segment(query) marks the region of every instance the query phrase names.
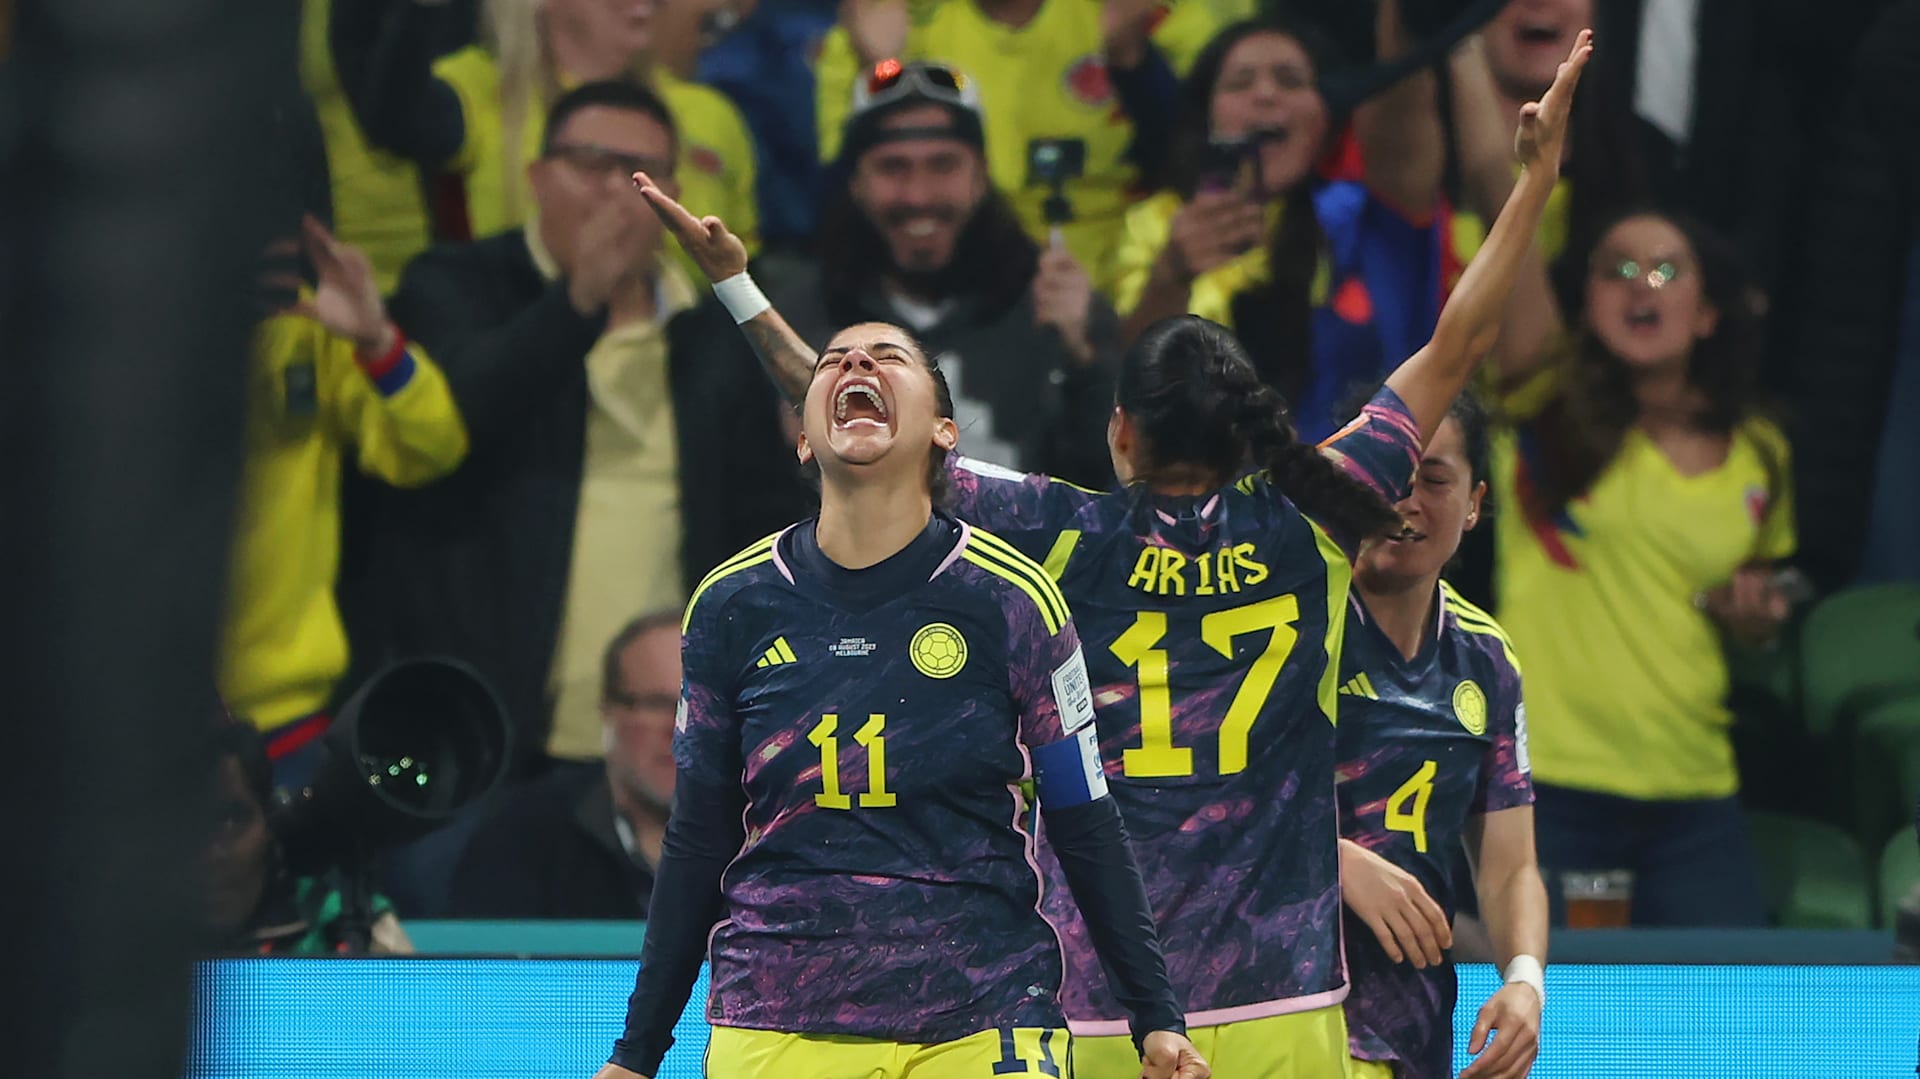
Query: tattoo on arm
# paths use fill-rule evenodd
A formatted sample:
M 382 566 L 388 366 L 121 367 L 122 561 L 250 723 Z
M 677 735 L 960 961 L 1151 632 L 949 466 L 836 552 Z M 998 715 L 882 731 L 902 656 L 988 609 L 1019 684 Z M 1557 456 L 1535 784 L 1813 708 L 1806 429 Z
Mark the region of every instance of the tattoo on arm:
M 804 399 L 812 375 L 815 357 L 813 351 L 775 311 L 768 310 L 740 326 L 752 346 L 768 375 L 788 401 L 796 404 Z

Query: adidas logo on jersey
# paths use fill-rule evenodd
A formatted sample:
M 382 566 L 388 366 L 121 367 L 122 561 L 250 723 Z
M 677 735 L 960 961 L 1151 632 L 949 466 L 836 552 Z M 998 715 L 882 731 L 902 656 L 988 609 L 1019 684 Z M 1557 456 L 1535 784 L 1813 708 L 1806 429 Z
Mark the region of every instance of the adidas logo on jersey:
M 1358 674 L 1341 686 L 1338 690 L 1339 694 L 1360 696 L 1377 700 L 1378 698 L 1366 674 L 1363 672 Z
M 796 662 L 796 657 L 784 637 L 778 637 L 757 662 L 755 667 L 762 668 Z

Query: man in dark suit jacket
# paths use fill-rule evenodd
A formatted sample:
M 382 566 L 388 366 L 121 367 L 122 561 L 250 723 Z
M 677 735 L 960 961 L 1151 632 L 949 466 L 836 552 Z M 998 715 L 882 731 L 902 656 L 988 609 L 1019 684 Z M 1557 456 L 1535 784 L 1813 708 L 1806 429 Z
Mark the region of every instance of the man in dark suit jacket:
M 777 402 L 717 304 L 694 307 L 692 286 L 661 254 L 661 227 L 627 179 L 632 171 L 671 172 L 676 143 L 671 117 L 653 93 L 627 83 L 591 83 L 564 95 L 549 112 L 541 158 L 528 168 L 536 224 L 470 245 L 429 250 L 409 264 L 391 306 L 395 321 L 441 365 L 467 427 L 472 449 L 464 466 L 445 480 L 418 492 L 354 491 L 343 596 L 361 669 L 407 655 L 444 654 L 468 660 L 492 682 L 511 716 L 523 765 L 599 758 L 598 670 L 602 645 L 635 611 L 679 607 L 706 571 L 755 539 L 805 514 L 808 502 L 791 448 L 780 441 Z
M 504 794 L 493 802 L 458 861 L 452 877 L 447 916 L 461 918 L 558 919 L 645 919 L 676 777 L 672 743 L 681 677 L 678 610 L 642 615 L 626 625 L 606 647 L 600 711 L 605 724 L 605 767 L 568 764 Z

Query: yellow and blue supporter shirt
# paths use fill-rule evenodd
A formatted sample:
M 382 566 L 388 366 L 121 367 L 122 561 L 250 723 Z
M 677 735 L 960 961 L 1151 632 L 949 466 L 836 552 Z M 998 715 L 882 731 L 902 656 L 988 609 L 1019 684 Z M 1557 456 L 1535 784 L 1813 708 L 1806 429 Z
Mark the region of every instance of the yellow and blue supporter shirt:
M 468 445 L 465 427 L 441 373 L 416 345 L 363 365 L 351 345 L 307 317 L 281 313 L 256 328 L 247 379 L 244 463 L 217 677 L 219 692 L 229 709 L 267 732 L 324 709 L 348 663 L 348 644 L 333 593 L 340 554 L 340 502 L 343 462 L 350 452 L 363 472 L 397 486 L 418 486 L 451 472 L 464 458 Z
M 1586 492 L 1549 517 L 1522 511 L 1546 449 L 1534 419 L 1559 389 L 1562 369 L 1546 369 L 1511 397 L 1506 408 L 1518 424 L 1497 431 L 1491 448 L 1494 499 L 1509 510 L 1495 516 L 1497 615 L 1527 662 L 1534 777 L 1541 783 L 1652 801 L 1728 797 L 1739 788 L 1726 701 L 1730 678 L 1718 627 L 1695 597 L 1728 581 L 1743 565 L 1785 558 L 1795 546 L 1788 446 L 1780 430 L 1762 418 L 1750 418 L 1736 427 L 1725 462 L 1697 475 L 1684 475 L 1638 427 L 1629 430 L 1616 455 Z
M 1436 323 L 1442 300 L 1443 246 L 1435 218 L 1415 222 L 1387 205 L 1356 180 L 1335 180 L 1316 185 L 1309 201 L 1325 236 L 1323 254 L 1312 282 L 1312 354 L 1307 381 L 1293 405 L 1293 420 L 1302 437 L 1317 442 L 1328 436 L 1345 417 L 1340 411 L 1355 385 L 1378 383 L 1427 342 Z M 1184 203 L 1177 193 L 1166 190 L 1132 207 L 1125 215 L 1124 228 L 1103 276 L 1095 279 L 1107 289 L 1123 318 L 1138 306 L 1154 263 L 1170 240 L 1173 219 Z M 1233 328 L 1235 296 L 1271 280 L 1265 239 L 1260 245 L 1194 279 L 1187 311 Z M 1269 231 L 1292 206 L 1269 207 Z

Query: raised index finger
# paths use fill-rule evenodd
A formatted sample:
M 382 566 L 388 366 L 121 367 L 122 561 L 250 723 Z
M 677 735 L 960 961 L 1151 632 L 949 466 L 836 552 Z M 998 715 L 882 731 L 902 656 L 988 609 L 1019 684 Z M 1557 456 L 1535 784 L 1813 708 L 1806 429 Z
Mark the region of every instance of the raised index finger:
M 696 238 L 704 239 L 709 235 L 706 227 L 682 205 L 665 192 L 645 172 L 637 172 L 632 175 L 632 180 L 655 213 L 674 234 L 684 241 Z

